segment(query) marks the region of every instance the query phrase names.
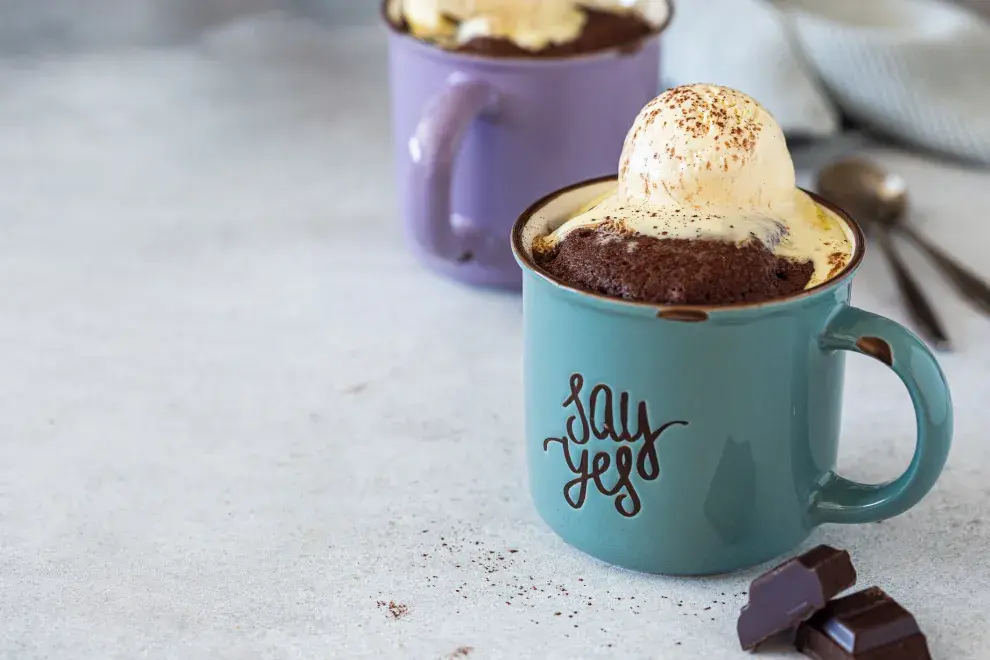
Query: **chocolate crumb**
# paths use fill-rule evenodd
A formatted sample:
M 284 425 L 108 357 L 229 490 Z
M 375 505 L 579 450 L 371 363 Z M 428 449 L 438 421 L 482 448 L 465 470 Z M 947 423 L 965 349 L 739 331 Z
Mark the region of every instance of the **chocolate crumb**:
M 407 605 L 395 602 L 394 600 L 386 601 L 378 600 L 377 604 L 379 608 L 386 608 L 391 616 L 395 619 L 399 619 L 407 615 L 409 610 Z

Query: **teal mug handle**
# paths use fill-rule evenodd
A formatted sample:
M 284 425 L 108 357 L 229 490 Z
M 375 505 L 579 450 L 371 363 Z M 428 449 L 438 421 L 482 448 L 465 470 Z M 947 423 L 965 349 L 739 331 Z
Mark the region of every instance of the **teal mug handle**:
M 811 517 L 815 523 L 867 523 L 894 517 L 915 506 L 931 489 L 940 475 L 950 449 L 953 424 L 952 406 L 949 389 L 943 373 L 931 351 L 913 333 L 891 320 L 853 307 L 844 307 L 832 317 L 820 340 L 822 350 L 848 350 L 871 356 L 886 364 L 900 377 L 907 389 L 914 406 L 917 424 L 916 448 L 910 465 L 900 477 L 888 483 L 873 485 L 856 483 L 832 472 L 827 475 L 812 501 Z

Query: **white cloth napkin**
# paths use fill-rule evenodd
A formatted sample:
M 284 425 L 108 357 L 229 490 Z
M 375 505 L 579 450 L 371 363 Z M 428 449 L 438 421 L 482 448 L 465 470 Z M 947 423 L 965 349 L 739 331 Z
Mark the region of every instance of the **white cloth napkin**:
M 679 0 L 672 27 L 664 40 L 664 69 L 667 83 L 715 82 L 736 87 L 760 99 L 774 113 L 788 134 L 823 137 L 839 131 L 839 109 L 869 128 L 914 145 L 990 165 L 990 25 L 974 13 L 949 3 L 925 0 Z

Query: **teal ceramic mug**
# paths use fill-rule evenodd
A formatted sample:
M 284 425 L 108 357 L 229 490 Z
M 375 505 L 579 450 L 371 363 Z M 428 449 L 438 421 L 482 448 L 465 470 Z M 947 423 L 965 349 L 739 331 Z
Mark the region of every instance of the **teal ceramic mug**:
M 855 242 L 855 255 L 846 270 L 827 282 L 793 297 L 759 304 L 724 306 L 665 306 L 631 303 L 577 290 L 553 279 L 534 264 L 530 251 L 533 236 L 543 235 L 615 188 L 615 177 L 589 181 L 548 195 L 524 212 L 513 230 L 513 251 L 524 273 L 526 443 L 531 494 L 539 514 L 566 542 L 603 561 L 636 570 L 668 574 L 714 574 L 754 565 L 796 548 L 820 523 L 866 523 L 895 516 L 916 505 L 935 483 L 946 460 L 951 442 L 952 412 L 948 386 L 934 356 L 916 336 L 893 321 L 850 306 L 850 286 L 866 250 L 862 231 L 845 213 L 815 198 L 848 225 Z M 855 483 L 836 474 L 845 351 L 861 352 L 885 363 L 901 378 L 910 393 L 917 420 L 917 446 L 908 470 L 889 484 L 871 485 Z

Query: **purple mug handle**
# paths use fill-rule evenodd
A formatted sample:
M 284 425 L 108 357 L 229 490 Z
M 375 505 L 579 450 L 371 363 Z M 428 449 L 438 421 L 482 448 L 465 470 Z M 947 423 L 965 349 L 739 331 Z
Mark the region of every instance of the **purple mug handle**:
M 483 261 L 500 246 L 498 237 L 485 236 L 470 226 L 455 226 L 451 212 L 451 196 L 454 162 L 462 140 L 468 128 L 477 117 L 494 113 L 499 95 L 489 84 L 454 75 L 448 80 L 448 87 L 429 103 L 408 145 L 412 166 L 410 170 L 408 186 L 411 202 L 411 226 L 414 238 L 429 254 L 448 260 L 462 262 L 474 260 Z

